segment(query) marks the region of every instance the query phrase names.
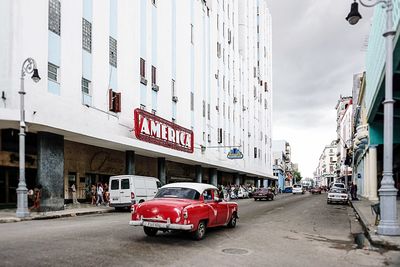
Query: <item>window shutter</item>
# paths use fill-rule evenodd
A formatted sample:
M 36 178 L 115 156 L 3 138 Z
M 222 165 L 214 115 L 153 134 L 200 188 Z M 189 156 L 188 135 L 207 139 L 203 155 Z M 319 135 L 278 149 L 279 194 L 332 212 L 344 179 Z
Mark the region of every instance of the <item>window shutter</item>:
M 115 112 L 121 112 L 121 93 L 115 93 L 114 106 Z
M 113 90 L 111 89 L 109 89 L 109 111 L 113 111 Z

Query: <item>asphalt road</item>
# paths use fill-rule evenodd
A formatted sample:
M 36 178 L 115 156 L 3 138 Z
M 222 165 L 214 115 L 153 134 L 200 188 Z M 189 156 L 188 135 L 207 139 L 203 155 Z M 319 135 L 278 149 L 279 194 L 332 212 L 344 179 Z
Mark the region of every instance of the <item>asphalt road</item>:
M 180 233 L 161 233 L 154 237 L 146 237 L 142 229 L 128 226 L 130 213 L 124 212 L 59 219 L 0 224 L 0 266 L 214 266 L 400 266 L 400 253 L 396 251 L 387 251 L 370 248 L 357 249 L 352 235 L 362 231 L 350 207 L 341 205 L 326 205 L 326 195 L 296 195 L 286 194 L 271 201 L 238 200 L 240 218 L 236 228 L 230 229 L 223 227 L 208 231 L 206 239 L 199 241 L 192 241 L 188 235 Z

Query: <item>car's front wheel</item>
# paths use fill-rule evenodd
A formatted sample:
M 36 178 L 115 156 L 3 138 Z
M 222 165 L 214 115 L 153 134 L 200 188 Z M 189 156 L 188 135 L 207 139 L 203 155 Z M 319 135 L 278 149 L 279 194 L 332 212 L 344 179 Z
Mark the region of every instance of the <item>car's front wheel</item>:
M 143 228 L 146 235 L 149 236 L 155 236 L 157 234 L 158 230 L 158 229 L 150 227 L 144 226 L 144 228 Z
M 233 213 L 231 218 L 227 225 L 229 228 L 234 228 L 236 226 L 237 222 L 237 217 L 235 213 Z
M 196 240 L 200 240 L 204 238 L 206 231 L 206 222 L 204 221 L 200 221 L 197 228 L 193 233 L 193 239 Z

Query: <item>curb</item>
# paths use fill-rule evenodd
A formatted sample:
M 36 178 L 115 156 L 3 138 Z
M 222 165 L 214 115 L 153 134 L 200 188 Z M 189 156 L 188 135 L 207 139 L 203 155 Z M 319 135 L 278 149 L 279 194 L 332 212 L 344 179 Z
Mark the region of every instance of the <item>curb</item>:
M 382 239 L 378 236 L 376 235 L 375 230 L 371 230 L 369 227 L 368 221 L 365 217 L 359 210 L 356 206 L 354 206 L 352 201 L 348 201 L 353 209 L 357 215 L 365 233 L 365 235 L 371 244 L 378 247 L 384 247 L 390 249 L 399 250 L 400 246 L 387 241 Z
M 112 209 L 108 209 L 104 210 L 84 211 L 59 214 L 52 214 L 40 215 L 23 218 L 12 217 L 4 218 L 0 218 L 0 223 L 9 223 L 25 221 L 36 220 L 41 220 L 54 219 L 68 217 L 85 216 L 83 215 L 100 214 L 114 212 L 114 210 Z

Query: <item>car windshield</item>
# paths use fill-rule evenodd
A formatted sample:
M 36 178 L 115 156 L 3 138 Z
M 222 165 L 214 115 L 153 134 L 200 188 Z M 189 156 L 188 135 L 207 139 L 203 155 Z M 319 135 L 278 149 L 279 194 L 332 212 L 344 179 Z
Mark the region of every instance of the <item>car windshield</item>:
M 346 193 L 346 189 L 338 188 L 333 188 L 331 191 L 335 193 Z
M 344 188 L 345 187 L 344 184 L 334 184 L 333 187 L 340 188 Z
M 187 188 L 174 188 L 168 187 L 170 188 L 161 188 L 155 196 L 155 198 L 174 198 L 187 199 L 198 200 L 200 197 L 200 193 L 197 191 L 193 189 Z
M 294 188 L 301 188 L 301 185 L 293 185 Z

